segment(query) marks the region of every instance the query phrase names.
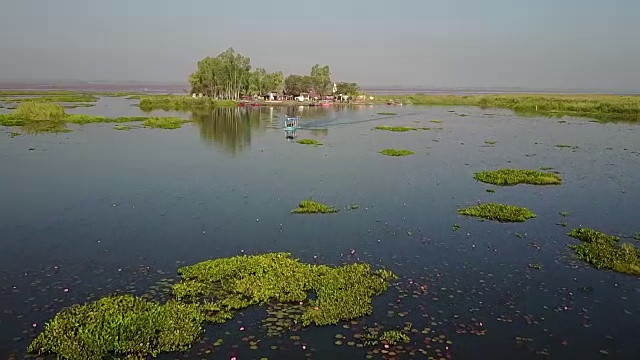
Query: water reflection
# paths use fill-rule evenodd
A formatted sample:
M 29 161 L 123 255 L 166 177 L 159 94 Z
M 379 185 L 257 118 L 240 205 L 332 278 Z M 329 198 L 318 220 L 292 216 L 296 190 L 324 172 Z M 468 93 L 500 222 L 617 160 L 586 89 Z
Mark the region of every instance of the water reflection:
M 200 130 L 201 138 L 212 145 L 217 145 L 234 155 L 250 147 L 253 132 L 260 130 L 264 131 L 265 127 L 261 125 L 261 119 L 268 114 L 268 109 L 217 108 L 204 112 L 193 112 L 192 117 L 193 121 L 199 126 Z
M 338 117 L 340 113 L 348 110 L 336 107 L 301 107 L 266 107 L 244 108 L 240 107 L 226 108 L 215 108 L 209 111 L 193 112 L 192 119 L 200 128 L 201 138 L 210 144 L 220 147 L 234 155 L 242 151 L 250 148 L 252 137 L 259 133 L 264 132 L 267 128 L 282 129 L 282 122 L 284 114 L 301 117 L 301 128 L 314 127 L 309 130 L 311 135 L 316 138 L 321 139 L 327 136 L 329 129 L 317 128 L 330 123 Z M 297 132 L 285 134 L 285 139 L 293 139 L 297 137 Z

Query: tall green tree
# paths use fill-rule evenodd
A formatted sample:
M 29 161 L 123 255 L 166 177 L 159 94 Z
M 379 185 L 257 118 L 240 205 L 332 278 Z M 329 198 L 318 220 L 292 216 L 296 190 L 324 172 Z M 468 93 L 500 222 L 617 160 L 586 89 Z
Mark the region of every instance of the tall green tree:
M 337 94 L 350 95 L 356 95 L 358 94 L 360 90 L 358 84 L 356 83 L 339 82 L 336 84 Z
M 330 86 L 332 82 L 331 81 L 331 75 L 329 66 L 320 66 L 319 64 L 315 64 L 312 68 L 310 74 L 311 81 L 315 92 L 322 96 L 327 94 L 331 92 Z
M 311 76 L 305 76 L 292 74 L 287 77 L 284 81 L 284 89 L 286 94 L 293 95 L 298 95 L 309 92 L 313 89 L 313 82 Z
M 232 47 L 215 57 L 207 57 L 198 62 L 197 71 L 190 75 L 190 82 L 192 86 L 192 92 L 201 92 L 207 95 L 215 98 L 230 99 L 238 99 L 243 91 L 247 90 L 248 85 L 251 81 L 250 76 L 251 67 L 249 58 L 237 53 Z

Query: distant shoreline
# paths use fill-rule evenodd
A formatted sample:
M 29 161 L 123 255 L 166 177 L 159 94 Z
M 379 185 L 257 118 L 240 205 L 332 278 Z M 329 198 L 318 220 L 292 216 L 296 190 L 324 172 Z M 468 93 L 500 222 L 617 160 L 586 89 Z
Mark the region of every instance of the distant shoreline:
M 135 82 L 115 82 L 111 83 L 105 82 L 67 82 L 63 81 L 41 82 L 0 81 L 0 90 L 36 90 L 40 91 L 51 90 L 64 90 L 84 92 L 132 92 L 154 94 L 189 94 L 190 84 L 170 83 Z M 435 87 L 431 88 L 423 87 L 406 87 L 392 86 L 386 87 L 380 86 L 378 87 L 361 87 L 364 92 L 374 95 L 403 95 L 414 94 L 447 95 L 516 94 L 596 94 L 619 95 L 640 95 L 640 90 L 588 89 L 555 89 L 492 87 L 487 88 L 473 87 Z

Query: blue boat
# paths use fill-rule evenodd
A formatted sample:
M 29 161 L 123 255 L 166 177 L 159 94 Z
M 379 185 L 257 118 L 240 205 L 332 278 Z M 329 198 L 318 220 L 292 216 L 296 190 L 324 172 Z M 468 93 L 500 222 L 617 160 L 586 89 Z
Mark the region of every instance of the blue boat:
M 285 114 L 284 127 L 285 132 L 294 131 L 299 128 L 299 122 L 300 118 L 298 117 L 291 117 Z

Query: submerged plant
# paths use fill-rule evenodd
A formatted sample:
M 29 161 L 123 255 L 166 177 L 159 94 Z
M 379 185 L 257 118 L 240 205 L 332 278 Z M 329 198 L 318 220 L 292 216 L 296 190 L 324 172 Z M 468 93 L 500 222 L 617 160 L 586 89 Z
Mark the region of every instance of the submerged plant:
M 380 126 L 376 126 L 375 128 L 376 130 L 380 130 L 396 132 L 404 132 L 417 130 L 417 128 L 406 126 L 392 126 L 382 125 Z
M 575 251 L 578 258 L 588 263 L 597 269 L 608 270 L 640 276 L 640 249 L 628 243 L 617 245 L 620 239 L 618 237 L 609 235 L 589 228 L 573 228 L 568 235 L 581 241 L 581 244 L 569 246 Z
M 458 213 L 465 216 L 472 216 L 502 222 L 523 222 L 537 216 L 527 208 L 494 203 L 488 203 L 469 207 L 458 210 Z
M 64 309 L 45 325 L 44 330 L 32 342 L 28 348 L 29 352 L 40 354 L 55 353 L 60 357 L 72 360 L 99 359 L 115 356 L 139 358 L 149 355 L 155 356 L 161 352 L 185 350 L 200 337 L 203 331 L 202 324 L 204 317 L 196 304 L 187 304 L 171 301 L 163 305 L 130 295 L 109 296 L 93 302 L 77 305 Z
M 387 148 L 380 151 L 380 155 L 381 154 L 389 156 L 406 156 L 415 154 L 416 153 L 410 150 L 400 149 Z
M 558 175 L 554 173 L 545 172 L 534 170 L 510 169 L 501 169 L 499 170 L 478 172 L 474 174 L 474 179 L 485 183 L 502 186 L 511 186 L 519 184 L 542 185 L 559 185 L 562 181 Z
M 337 208 L 318 202 L 311 200 L 304 200 L 299 203 L 298 207 L 290 212 L 297 214 L 312 214 L 319 213 L 324 214 L 331 213 L 335 213 L 339 211 Z
M 313 145 L 318 146 L 323 145 L 321 142 L 315 139 L 305 138 L 306 139 L 301 139 L 296 141 L 297 143 L 307 145 Z

